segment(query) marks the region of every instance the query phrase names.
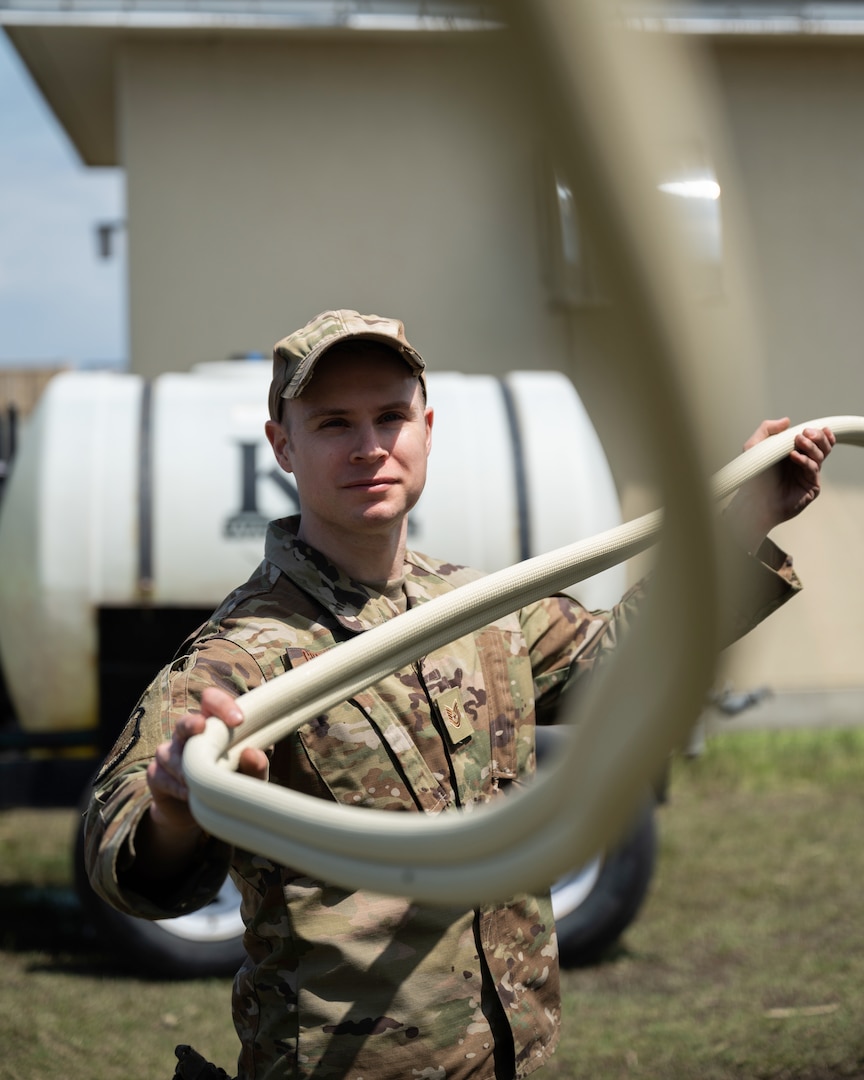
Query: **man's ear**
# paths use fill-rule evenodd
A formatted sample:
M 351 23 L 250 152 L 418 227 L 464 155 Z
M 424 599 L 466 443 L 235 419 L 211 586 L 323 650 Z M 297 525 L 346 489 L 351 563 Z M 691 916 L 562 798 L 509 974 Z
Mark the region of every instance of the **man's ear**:
M 428 406 L 425 411 L 426 433 L 426 452 L 428 457 L 431 450 L 432 440 L 432 430 L 434 418 L 434 410 Z
M 289 473 L 293 472 L 290 456 L 289 440 L 288 435 L 282 425 L 271 419 L 265 422 L 265 433 L 274 453 L 275 458 L 282 469 Z

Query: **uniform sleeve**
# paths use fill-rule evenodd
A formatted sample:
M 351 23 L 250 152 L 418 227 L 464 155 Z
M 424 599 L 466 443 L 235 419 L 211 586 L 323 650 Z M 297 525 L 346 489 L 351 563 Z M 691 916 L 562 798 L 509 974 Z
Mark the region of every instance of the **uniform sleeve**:
M 535 699 L 538 724 L 554 723 L 557 704 L 564 687 L 577 683 L 592 671 L 600 657 L 613 651 L 621 635 L 635 616 L 647 585 L 644 580 L 631 588 L 612 610 L 589 610 L 567 595 L 552 596 L 524 609 L 521 614 L 523 631 L 528 645 L 534 678 Z
M 770 540 L 766 539 L 753 557 L 731 544 L 724 553 L 727 563 L 727 581 L 732 584 L 724 591 L 721 615 L 721 637 L 723 648 L 737 641 L 801 591 L 802 585 L 794 569 L 791 557 Z
M 215 685 L 238 697 L 264 680 L 259 666 L 241 646 L 219 638 L 209 639 L 161 671 L 148 687 L 96 779 L 85 822 L 85 858 L 87 872 L 94 890 L 114 907 L 126 913 L 152 919 L 171 918 L 202 907 L 215 897 L 226 876 L 232 855 L 232 847 L 212 837 L 206 837 L 182 878 L 152 884 L 152 888 L 134 876 L 136 830 L 152 800 L 146 780 L 146 769 L 160 743 L 170 738 L 176 721 L 187 712 L 199 712 L 202 690 Z
M 645 578 L 630 589 L 612 610 L 590 611 L 568 596 L 554 596 L 523 609 L 521 619 L 532 661 L 538 724 L 554 722 L 557 703 L 563 689 L 575 687 L 614 651 L 622 637 L 634 620 L 650 586 L 650 578 Z M 722 554 L 727 580 L 735 584 L 724 591 L 721 618 L 721 640 L 724 647 L 739 639 L 802 589 L 790 557 L 769 540 L 765 540 L 757 553 L 752 556 L 730 545 Z

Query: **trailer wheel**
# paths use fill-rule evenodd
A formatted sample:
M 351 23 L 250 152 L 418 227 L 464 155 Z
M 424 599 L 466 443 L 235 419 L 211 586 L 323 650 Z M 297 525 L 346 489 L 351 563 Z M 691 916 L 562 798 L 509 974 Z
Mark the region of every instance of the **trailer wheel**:
M 83 819 L 75 837 L 75 886 L 83 910 L 102 942 L 122 964 L 142 973 L 163 978 L 195 978 L 233 976 L 244 958 L 242 939 L 244 927 L 239 913 L 240 896 L 232 881 L 227 879 L 217 897 L 203 909 L 174 919 L 152 921 L 127 915 L 116 910 L 99 897 L 91 887 L 84 868 L 84 830 Z
M 635 918 L 646 896 L 654 868 L 656 853 L 656 830 L 653 801 L 642 809 L 632 829 L 618 847 L 557 880 L 552 887 L 552 903 L 555 916 L 561 965 L 569 967 L 583 966 L 597 961 L 618 939 Z
M 104 902 L 91 888 L 84 869 L 83 819 L 77 833 L 75 848 L 75 884 L 82 907 L 97 932 L 113 952 L 138 971 L 169 978 L 189 978 L 233 976 L 243 959 L 243 926 L 239 911 L 240 896 L 229 877 L 212 903 L 200 911 L 174 919 L 153 922 L 124 914 Z M 652 802 L 643 808 L 632 831 L 614 851 L 599 856 L 553 883 L 551 891 L 562 967 L 584 966 L 598 960 L 631 924 L 645 899 L 654 868 L 656 849 L 654 807 Z

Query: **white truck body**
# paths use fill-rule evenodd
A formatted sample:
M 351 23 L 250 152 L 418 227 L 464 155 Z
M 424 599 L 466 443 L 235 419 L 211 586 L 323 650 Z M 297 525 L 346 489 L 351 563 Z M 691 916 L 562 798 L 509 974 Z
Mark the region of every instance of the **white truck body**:
M 191 372 L 165 374 L 148 383 L 134 374 L 69 372 L 54 377 L 26 426 L 0 509 L 0 661 L 21 728 L 33 732 L 86 731 L 98 724 L 100 644 L 98 612 L 109 609 L 211 609 L 252 571 L 262 557 L 265 522 L 298 510 L 292 480 L 278 468 L 264 434 L 269 364 L 235 361 L 201 366 Z M 556 372 L 515 372 L 503 378 L 443 372 L 429 374 L 429 399 L 436 412 L 427 489 L 410 519 L 409 545 L 418 550 L 490 571 L 619 524 L 619 500 L 602 446 L 570 380 Z M 610 607 L 625 589 L 624 568 L 617 567 L 577 586 L 576 593 L 588 607 Z M 166 643 L 166 660 L 180 640 Z

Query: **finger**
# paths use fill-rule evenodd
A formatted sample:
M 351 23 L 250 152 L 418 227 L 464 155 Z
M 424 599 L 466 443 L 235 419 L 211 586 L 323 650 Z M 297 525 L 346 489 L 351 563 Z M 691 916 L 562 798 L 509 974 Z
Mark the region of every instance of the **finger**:
M 821 451 L 816 450 L 805 452 L 796 449 L 789 453 L 789 462 L 794 471 L 790 473 L 790 478 L 798 487 L 805 486 L 818 486 L 822 457 Z
M 263 750 L 247 746 L 241 753 L 238 764 L 238 771 L 245 775 L 256 779 L 267 780 L 269 773 L 269 759 Z
M 234 697 L 226 691 L 215 687 L 209 687 L 203 691 L 201 700 L 202 714 L 205 718 L 212 717 L 220 719 L 229 727 L 237 727 L 244 719 L 243 714 Z
M 166 776 L 178 779 L 182 777 L 181 763 L 182 759 L 182 746 L 173 739 L 159 745 L 155 751 L 154 759 L 158 772 L 166 774 Z
M 160 790 L 164 790 L 176 797 L 185 797 L 185 784 L 182 767 L 182 759 L 183 749 L 187 741 L 192 737 L 203 732 L 205 725 L 204 717 L 199 714 L 186 714 L 179 718 L 173 730 L 171 739 L 160 744 L 155 751 L 153 763 L 154 769 L 152 775 L 148 772 L 152 787 L 154 782 Z
M 745 443 L 743 448 L 746 450 L 773 435 L 778 434 L 787 429 L 790 424 L 790 419 L 786 417 L 774 419 L 765 419 Z
M 179 757 L 172 757 L 171 744 L 166 743 L 159 747 L 147 770 L 148 785 L 154 798 L 158 800 L 168 798 L 183 800 L 188 800 L 188 792 L 182 772 L 179 768 Z
M 828 434 L 824 431 L 819 429 L 806 429 L 796 436 L 794 450 L 819 468 L 833 446 L 833 433 Z
M 177 743 L 182 747 L 188 739 L 203 732 L 206 724 L 205 715 L 202 713 L 187 713 L 180 717 L 176 723 L 172 735 L 172 741 Z
M 774 419 L 766 419 L 760 427 L 764 427 L 769 436 L 777 434 L 787 430 L 791 422 L 789 417 L 783 417 Z
M 834 433 L 831 429 L 826 427 L 821 429 L 805 429 L 804 433 L 809 437 L 811 441 L 819 447 L 826 457 L 836 443 L 836 437 Z

